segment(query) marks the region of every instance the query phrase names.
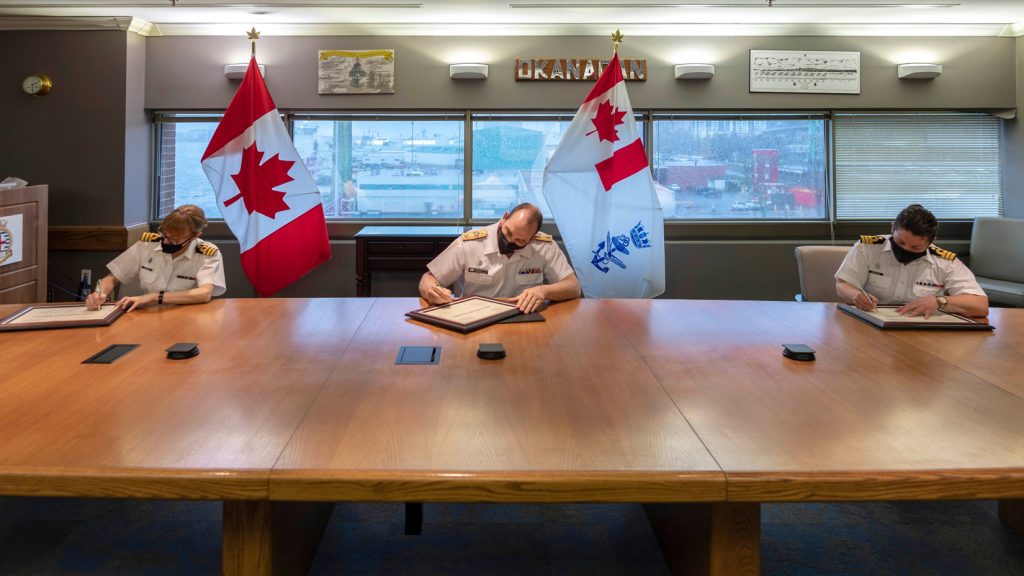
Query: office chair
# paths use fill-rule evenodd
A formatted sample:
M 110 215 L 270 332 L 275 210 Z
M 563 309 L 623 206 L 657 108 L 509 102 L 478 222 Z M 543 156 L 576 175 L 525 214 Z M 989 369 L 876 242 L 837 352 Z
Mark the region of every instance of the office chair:
M 844 246 L 800 246 L 795 248 L 801 292 L 796 297 L 796 301 L 813 302 L 837 302 L 838 298 L 835 287 L 835 281 L 834 276 L 851 247 Z
M 991 303 L 1024 308 L 1024 219 L 988 217 L 977 217 L 974 222 L 970 245 L 969 262 L 978 282 L 988 296 Z

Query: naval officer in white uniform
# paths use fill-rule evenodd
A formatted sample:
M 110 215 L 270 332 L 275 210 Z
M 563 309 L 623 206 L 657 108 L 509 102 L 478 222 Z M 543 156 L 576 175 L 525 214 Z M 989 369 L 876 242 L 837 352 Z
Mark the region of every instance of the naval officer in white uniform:
M 144 294 L 137 296 L 124 296 L 117 303 L 128 312 L 146 304 L 192 304 L 209 302 L 213 297 L 223 294 L 226 290 L 222 255 L 216 246 L 199 238 L 207 223 L 203 209 L 194 205 L 182 205 L 166 216 L 159 227 L 159 233 L 145 233 L 139 241 L 108 264 L 109 274 L 98 283 L 97 290 L 87 296 L 86 305 L 88 309 L 98 309 L 118 284 L 138 280 Z
M 567 300 L 579 297 L 580 287 L 574 271 L 550 235 L 539 232 L 544 217 L 536 206 L 524 202 L 514 208 L 494 224 L 462 234 L 441 254 L 428 264 L 428 272 L 422 276 L 419 286 L 420 295 L 433 306 L 451 301 L 453 294 L 446 286 L 462 285 L 462 296 L 477 295 L 513 301 L 524 314 L 535 311 L 547 300 L 554 301 Z
M 988 314 L 988 298 L 970 270 L 953 253 L 931 244 L 937 236 L 938 222 L 932 213 L 919 204 L 913 204 L 902 210 L 892 225 L 892 235 L 865 235 L 853 246 L 835 275 L 837 293 L 840 300 L 864 310 L 872 310 L 877 305 L 901 305 L 897 312 L 909 316 L 929 316 L 938 310 L 982 318 Z

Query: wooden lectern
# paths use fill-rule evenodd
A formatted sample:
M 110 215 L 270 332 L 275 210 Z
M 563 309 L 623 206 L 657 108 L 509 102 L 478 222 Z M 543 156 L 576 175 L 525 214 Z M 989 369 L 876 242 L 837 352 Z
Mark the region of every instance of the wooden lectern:
M 31 303 L 46 303 L 47 281 L 47 261 L 48 185 L 36 185 L 16 189 L 0 190 L 0 304 Z

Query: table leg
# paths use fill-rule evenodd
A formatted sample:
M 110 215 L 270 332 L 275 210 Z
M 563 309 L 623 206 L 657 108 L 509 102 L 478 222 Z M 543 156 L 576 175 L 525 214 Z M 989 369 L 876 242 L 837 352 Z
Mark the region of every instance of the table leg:
M 728 576 L 757 576 L 760 571 L 760 503 L 728 503 L 724 502 L 707 504 L 647 504 L 645 508 L 665 558 L 673 575 Z
M 423 515 L 423 503 L 405 503 L 405 524 L 404 535 L 419 535 L 422 533 Z
M 1007 499 L 998 501 L 998 513 L 1001 520 L 1015 529 L 1019 532 L 1024 533 L 1024 499 Z
M 368 263 L 368 257 L 367 242 L 365 238 L 357 238 L 356 241 L 356 297 L 366 297 L 370 295 Z
M 321 537 L 334 507 L 334 503 L 301 502 L 239 501 L 224 501 L 222 572 L 225 576 L 242 575 L 250 576 L 306 574 L 311 564 Z

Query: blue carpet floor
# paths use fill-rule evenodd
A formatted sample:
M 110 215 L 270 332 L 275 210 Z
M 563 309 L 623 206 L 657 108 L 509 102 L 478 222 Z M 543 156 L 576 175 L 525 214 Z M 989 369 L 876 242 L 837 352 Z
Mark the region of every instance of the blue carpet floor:
M 668 574 L 640 505 L 425 505 L 422 536 L 403 536 L 403 507 L 399 504 L 339 504 L 324 536 L 310 574 L 317 575 L 395 576 L 400 575 L 630 575 L 659 576 Z M 1024 536 L 999 523 L 994 502 L 974 502 L 763 505 L 762 510 L 762 573 L 766 575 L 993 575 L 1024 576 Z M 94 574 L 99 575 L 202 575 L 219 573 L 221 508 L 216 502 L 183 502 L 0 498 L 0 575 Z

